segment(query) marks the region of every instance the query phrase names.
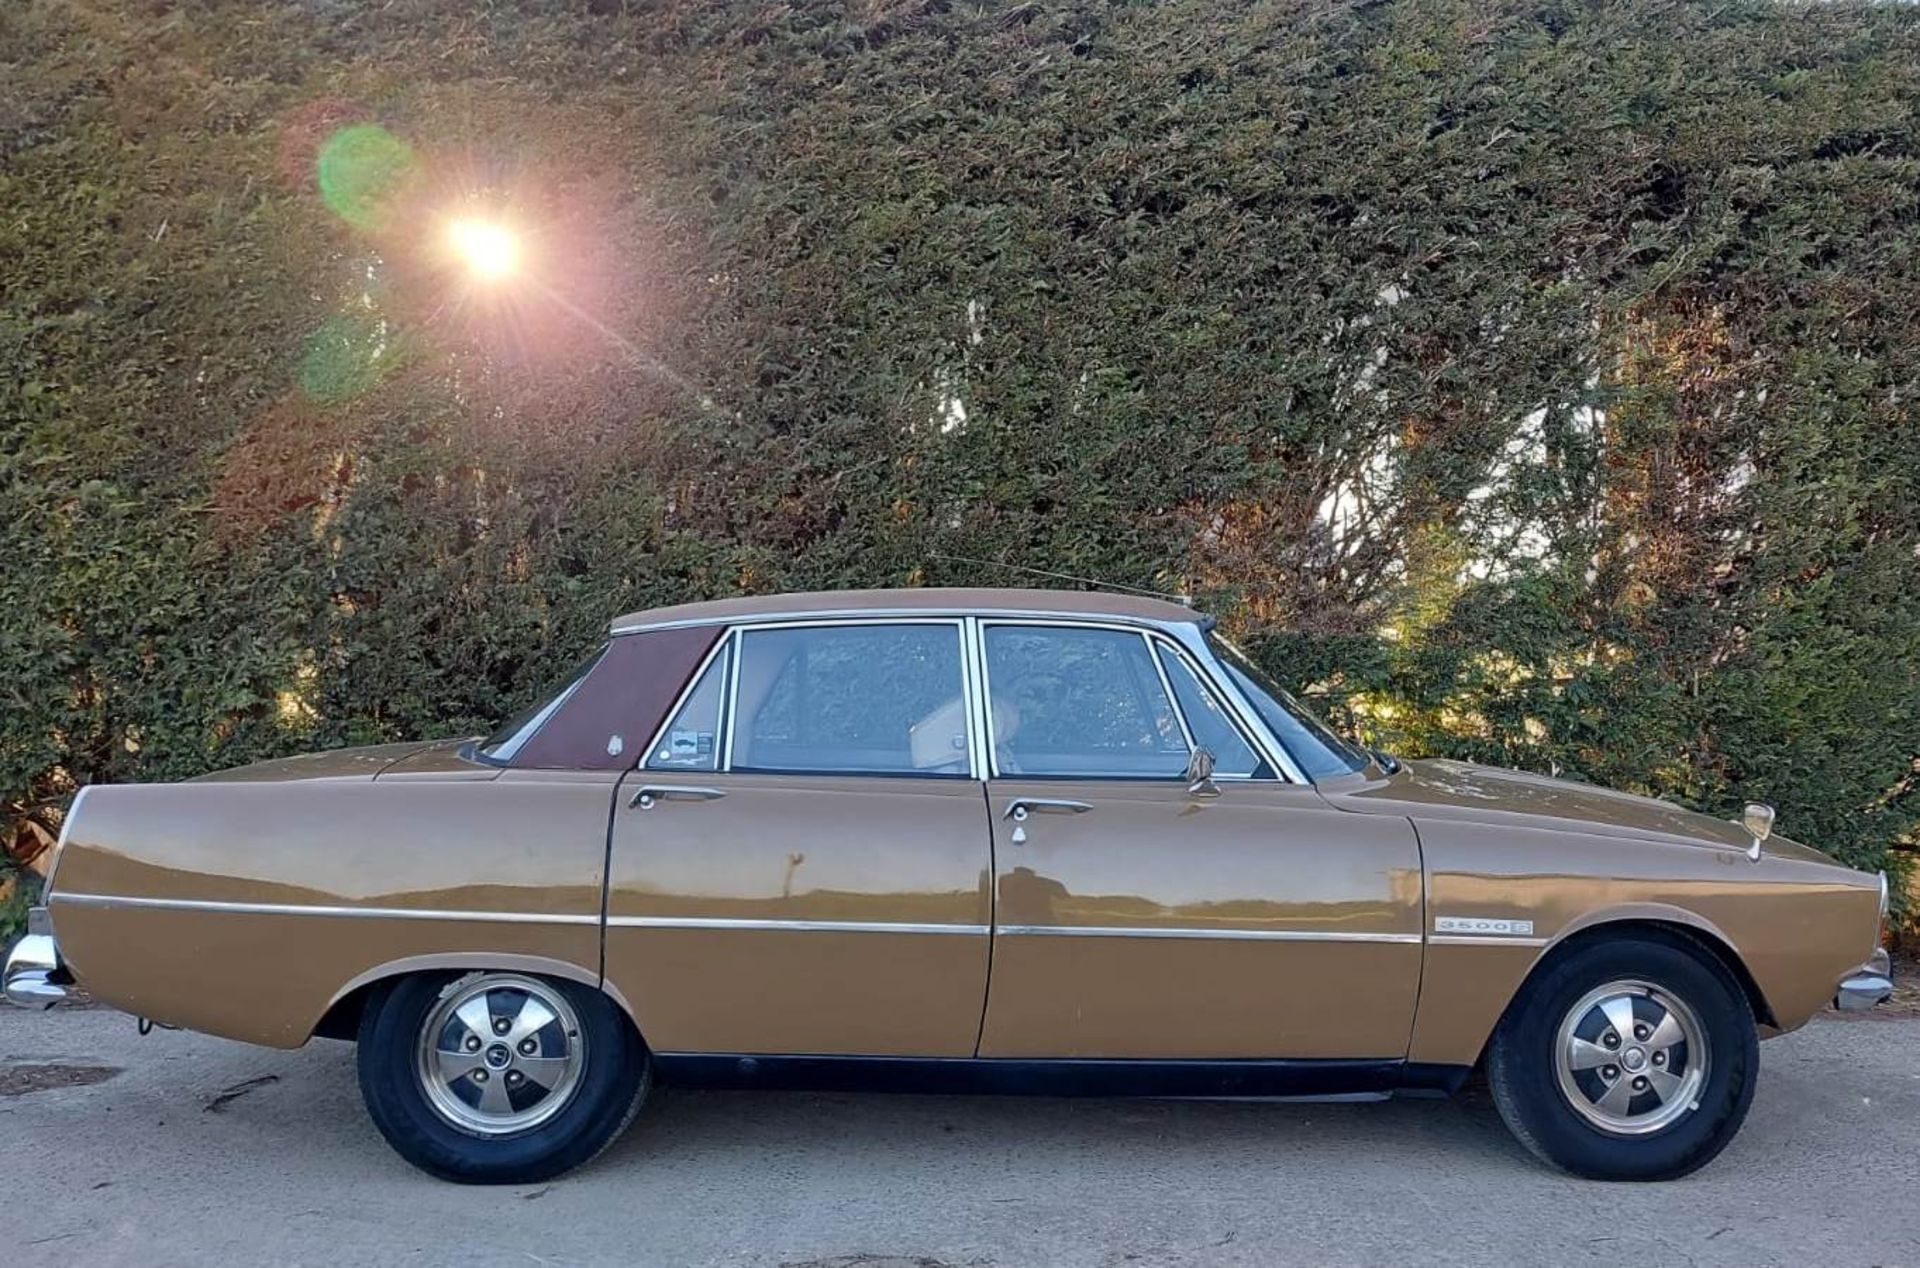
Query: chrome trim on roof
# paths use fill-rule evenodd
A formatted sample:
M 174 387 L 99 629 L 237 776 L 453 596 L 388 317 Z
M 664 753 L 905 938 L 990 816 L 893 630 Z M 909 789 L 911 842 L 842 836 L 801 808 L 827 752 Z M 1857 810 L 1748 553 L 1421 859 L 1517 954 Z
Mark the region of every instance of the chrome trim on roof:
M 772 612 L 695 617 L 657 622 L 616 619 L 609 628 L 612 636 L 703 626 L 734 628 L 772 624 L 828 623 L 851 620 L 934 620 L 966 618 L 1060 621 L 1122 624 L 1134 628 L 1152 628 L 1167 631 L 1180 627 L 1211 627 L 1212 619 L 1195 614 L 1188 620 L 1169 620 L 1124 613 L 1109 614 L 1042 609 L 984 609 L 973 607 L 912 606 L 855 608 L 800 612 Z

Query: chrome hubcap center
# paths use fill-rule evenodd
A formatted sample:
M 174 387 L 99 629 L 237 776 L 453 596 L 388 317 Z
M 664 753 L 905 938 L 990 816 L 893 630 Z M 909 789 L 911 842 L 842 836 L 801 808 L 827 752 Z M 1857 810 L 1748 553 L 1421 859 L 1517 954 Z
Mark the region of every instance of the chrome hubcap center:
M 1641 1048 L 1630 1048 L 1625 1052 L 1621 1063 L 1627 1070 L 1637 1072 L 1645 1066 L 1647 1059 L 1646 1053 Z
M 498 1069 L 506 1067 L 511 1060 L 511 1055 L 505 1047 L 500 1045 L 496 1045 L 487 1050 L 486 1057 L 487 1064 L 491 1067 Z

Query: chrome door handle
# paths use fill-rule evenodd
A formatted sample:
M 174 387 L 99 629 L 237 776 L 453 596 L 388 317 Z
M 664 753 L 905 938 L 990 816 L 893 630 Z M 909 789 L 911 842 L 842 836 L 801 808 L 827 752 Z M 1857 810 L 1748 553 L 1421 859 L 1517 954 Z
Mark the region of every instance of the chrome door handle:
M 642 785 L 629 802 L 630 808 L 650 809 L 657 800 L 710 801 L 726 796 L 724 791 L 708 787 Z
M 1003 816 L 1014 823 L 1009 842 L 1014 845 L 1024 845 L 1027 840 L 1025 822 L 1032 813 L 1077 814 L 1089 811 L 1093 808 L 1090 803 L 1068 799 L 1040 798 L 1015 798 L 1010 800 Z
M 1090 803 L 1067 799 L 1039 798 L 1016 798 L 1009 801 L 1004 817 L 1020 822 L 1025 820 L 1030 813 L 1076 814 L 1087 812 L 1094 808 Z

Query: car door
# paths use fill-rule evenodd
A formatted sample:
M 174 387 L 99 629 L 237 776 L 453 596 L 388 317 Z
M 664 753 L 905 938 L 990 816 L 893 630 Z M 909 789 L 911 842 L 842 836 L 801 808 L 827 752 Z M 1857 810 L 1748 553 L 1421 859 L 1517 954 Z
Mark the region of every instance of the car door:
M 979 1052 L 983 1057 L 1197 1059 L 1404 1058 L 1421 966 L 1421 877 L 1418 844 L 1407 821 L 1343 813 L 1328 806 L 1309 785 L 1284 782 L 1262 757 L 1259 736 L 1231 713 L 1199 658 L 1156 633 L 1089 625 L 988 621 L 981 628 L 991 772 L 988 788 L 995 846 L 995 934 L 991 983 Z M 1216 758 L 1216 793 L 1188 786 L 1189 753 L 1198 744 Z
M 639 764 L 623 781 L 612 810 L 605 963 L 608 984 L 625 998 L 657 1053 L 970 1056 L 975 1049 L 986 987 L 990 925 L 990 842 L 975 761 L 981 745 L 970 694 L 961 620 L 812 621 L 743 626 L 718 645 Z

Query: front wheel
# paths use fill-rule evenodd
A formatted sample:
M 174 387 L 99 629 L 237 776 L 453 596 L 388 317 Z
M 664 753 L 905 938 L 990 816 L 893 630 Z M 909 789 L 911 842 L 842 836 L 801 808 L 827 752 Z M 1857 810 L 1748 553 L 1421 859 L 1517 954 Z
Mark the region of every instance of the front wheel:
M 1757 1035 L 1750 1008 L 1740 986 L 1711 954 L 1679 936 L 1638 935 L 1576 947 L 1527 982 L 1497 1029 L 1488 1053 L 1488 1081 L 1498 1111 L 1515 1136 L 1537 1156 L 1576 1174 L 1595 1179 L 1658 1180 L 1684 1176 L 1711 1161 L 1737 1133 L 1751 1102 L 1758 1069 Z
M 411 975 L 376 989 L 361 1017 L 357 1069 L 369 1114 L 390 1144 L 410 1163 L 440 1178 L 466 1183 L 527 1183 L 544 1180 L 586 1162 L 617 1138 L 638 1110 L 649 1085 L 648 1054 L 625 1017 L 604 993 L 575 984 L 514 972 Z

